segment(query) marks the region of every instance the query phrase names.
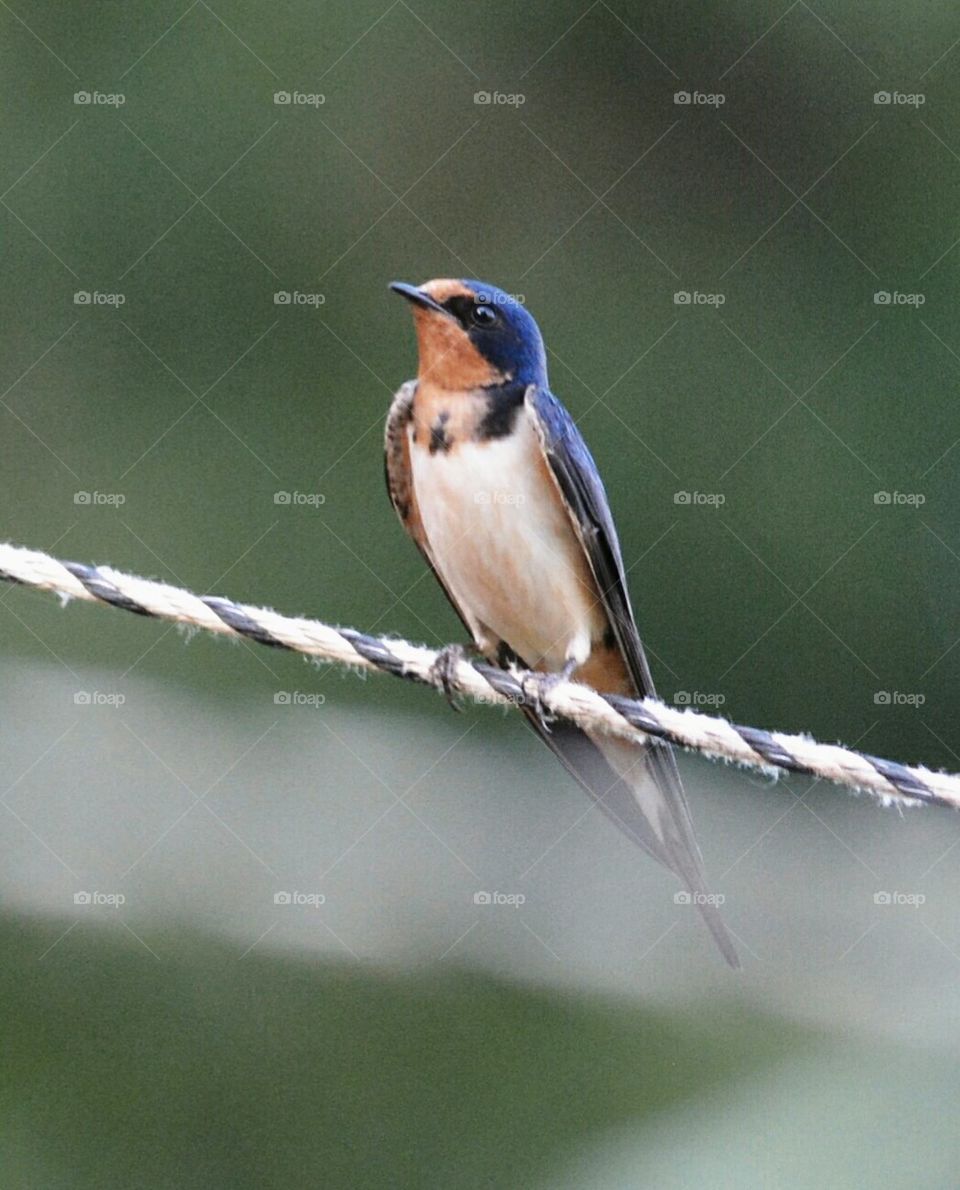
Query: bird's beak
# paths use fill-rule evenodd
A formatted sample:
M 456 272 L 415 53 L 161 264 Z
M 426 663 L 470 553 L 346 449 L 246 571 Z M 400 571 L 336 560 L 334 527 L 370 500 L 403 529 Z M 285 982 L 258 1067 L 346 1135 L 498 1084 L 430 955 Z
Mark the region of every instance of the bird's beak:
M 390 290 L 400 294 L 413 304 L 422 308 L 448 315 L 448 311 L 423 290 L 413 285 L 402 282 L 394 282 L 389 285 Z

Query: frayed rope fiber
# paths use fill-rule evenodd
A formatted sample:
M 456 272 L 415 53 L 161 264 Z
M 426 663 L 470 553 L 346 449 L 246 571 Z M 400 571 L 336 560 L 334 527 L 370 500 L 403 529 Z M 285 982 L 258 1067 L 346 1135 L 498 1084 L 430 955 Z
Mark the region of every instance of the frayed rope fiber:
M 704 755 L 774 775 L 785 771 L 818 777 L 853 790 L 871 793 L 886 803 L 909 804 L 925 803 L 960 808 L 960 776 L 901 764 L 805 737 L 741 726 L 688 709 L 679 710 L 653 699 L 636 700 L 599 693 L 574 681 L 541 682 L 544 676 L 504 669 L 464 656 L 448 656 L 440 667 L 438 651 L 397 639 L 376 637 L 348 628 L 336 628 L 311 619 L 294 618 L 220 597 L 201 595 L 104 567 L 61 561 L 41 552 L 0 543 L 0 580 L 57 593 L 61 596 L 106 604 L 136 614 L 172 621 L 227 636 L 242 637 L 270 647 L 294 651 L 338 665 L 384 672 L 485 703 L 504 704 L 529 703 L 533 696 L 546 714 L 572 721 L 583 727 L 641 745 L 652 737 Z

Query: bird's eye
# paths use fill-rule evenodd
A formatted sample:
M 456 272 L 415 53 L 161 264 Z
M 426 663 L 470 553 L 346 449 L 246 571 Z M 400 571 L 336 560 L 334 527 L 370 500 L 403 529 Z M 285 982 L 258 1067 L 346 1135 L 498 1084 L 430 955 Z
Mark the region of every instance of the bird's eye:
M 484 304 L 478 304 L 473 307 L 471 314 L 472 320 L 476 326 L 488 327 L 493 325 L 497 320 L 497 314 L 491 306 Z

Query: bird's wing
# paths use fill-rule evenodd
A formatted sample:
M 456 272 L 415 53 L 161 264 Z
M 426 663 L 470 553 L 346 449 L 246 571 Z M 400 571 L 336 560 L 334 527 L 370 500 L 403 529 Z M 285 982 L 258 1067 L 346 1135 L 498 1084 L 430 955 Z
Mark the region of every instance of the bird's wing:
M 530 385 L 525 399 L 546 461 L 556 483 L 599 590 L 603 606 L 638 695 L 645 697 L 656 693 L 630 604 L 619 542 L 606 494 L 596 466 L 587 446 L 569 413 L 549 391 Z
M 414 379 L 402 385 L 395 395 L 390 407 L 385 428 L 385 475 L 388 494 L 402 525 L 417 546 L 468 633 L 477 641 L 478 632 L 465 611 L 457 602 L 443 580 L 433 557 L 422 522 L 412 479 L 408 430 L 413 418 L 413 405 L 417 384 Z
M 672 747 L 653 741 L 641 752 L 622 742 L 589 736 L 568 724 L 540 735 L 622 830 L 676 873 L 692 893 L 707 893 L 701 858 Z M 585 554 L 622 661 L 637 696 L 655 696 L 655 690 L 630 603 L 619 542 L 606 494 L 590 452 L 567 410 L 548 390 L 530 385 L 525 399 L 544 457 Z M 699 900 L 698 905 L 723 954 L 732 965 L 738 965 L 736 954 L 714 904 Z M 597 763 L 602 760 L 614 773 L 612 780 L 599 787 L 608 777 Z

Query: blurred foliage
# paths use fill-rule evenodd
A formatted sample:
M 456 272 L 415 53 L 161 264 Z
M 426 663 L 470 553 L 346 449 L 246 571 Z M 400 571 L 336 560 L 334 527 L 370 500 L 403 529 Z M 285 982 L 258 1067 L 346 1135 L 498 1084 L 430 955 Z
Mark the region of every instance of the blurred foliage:
M 0 504 L 7 539 L 259 604 L 440 644 L 462 630 L 396 522 L 383 491 L 380 431 L 391 393 L 416 367 L 408 312 L 384 288 L 392 278 L 475 275 L 522 295 L 546 334 L 553 386 L 579 420 L 606 478 L 660 692 L 705 694 L 739 722 L 810 732 L 903 760 L 957 768 L 960 375 L 956 209 L 960 191 L 959 23 L 950 3 L 819 3 L 466 5 L 307 2 L 125 5 L 28 0 L 0 12 L 3 273 L 0 277 Z M 753 966 L 732 992 L 667 880 L 584 811 L 577 791 L 513 720 L 489 713 L 450 717 L 430 695 L 386 681 L 359 682 L 251 647 L 185 646 L 170 627 L 9 590 L 0 594 L 1 730 L 9 781 L 2 886 L 12 908 L 3 998 L 18 1056 L 6 1068 L 7 1185 L 522 1185 L 553 1159 L 551 1185 L 575 1146 L 603 1185 L 634 1184 L 787 1185 L 943 1185 L 951 1139 L 916 1147 L 912 1181 L 902 1147 L 936 1126 L 950 1100 L 931 1048 L 956 1053 L 957 827 L 952 815 L 894 816 L 805 781 L 777 785 L 685 763 L 704 852 Z M 77 928 L 39 965 L 36 956 L 80 887 L 126 890 L 125 927 L 167 940 L 144 970 L 113 940 Z M 360 958 L 402 962 L 447 952 L 478 971 L 439 981 L 277 956 L 345 948 Z M 277 887 L 324 888 L 323 920 L 271 916 Z M 476 922 L 472 889 L 524 889 L 524 914 Z M 788 1056 L 809 1072 L 746 1108 L 758 1079 Z M 742 1140 L 790 1116 L 775 1142 L 796 1159 L 780 1168 Z M 872 900 L 878 889 L 923 891 L 923 909 L 883 915 Z M 323 708 L 277 710 L 277 690 L 323 693 Z M 564 997 L 513 989 L 483 972 L 567 987 Z M 123 694 L 121 709 L 75 707 L 77 690 Z M 832 1096 L 873 1105 L 878 1113 L 823 1115 Z M 274 304 L 276 291 L 323 294 L 322 305 Z M 123 305 L 74 303 L 76 292 L 122 294 Z M 923 303 L 876 305 L 876 291 L 922 295 Z M 699 1160 L 668 1177 L 680 1139 Z M 681 91 L 723 96 L 723 105 L 674 102 Z M 123 95 L 123 103 L 74 103 L 75 92 Z M 724 303 L 675 303 L 675 293 L 722 294 Z M 919 103 L 874 103 L 882 91 L 924 96 Z M 300 91 L 324 102 L 276 104 L 275 93 Z M 591 1001 L 612 987 L 645 1003 Z M 278 491 L 324 499 L 277 504 Z M 477 91 L 523 98 L 477 104 Z M 923 498 L 878 504 L 878 491 Z
M 216 942 L 176 930 L 177 959 L 160 964 L 136 943 L 83 927 L 63 939 L 58 928 L 6 921 L 0 930 L 5 960 L 0 986 L 7 1037 L 1 1085 L 5 1102 L 2 1153 L 6 1186 L 44 1185 L 45 1190 L 96 1188 L 329 1186 L 512 1187 L 537 1184 L 560 1154 L 573 1152 L 600 1129 L 629 1129 L 636 1141 L 656 1135 L 661 1120 L 725 1103 L 735 1124 L 737 1084 L 774 1086 L 829 1049 L 830 1038 L 760 1016 L 747 1019 L 728 1004 L 669 1012 L 520 989 L 471 973 L 425 971 L 405 976 L 290 958 L 236 957 Z M 893 1046 L 871 1056 L 878 1074 L 897 1078 L 900 1093 L 877 1096 L 870 1107 L 885 1141 L 859 1162 L 864 1185 L 913 1186 L 911 1151 L 920 1110 L 910 1102 L 918 1085 L 949 1100 L 956 1092 L 956 1070 L 942 1058 L 919 1063 L 908 1049 Z M 800 1150 L 776 1153 L 763 1138 L 732 1127 L 723 1145 L 758 1171 L 776 1171 L 777 1183 L 743 1172 L 738 1186 L 820 1186 L 819 1162 Z M 686 1186 L 701 1157 L 688 1147 L 677 1168 L 657 1172 L 657 1186 Z M 948 1178 L 947 1150 L 934 1156 L 930 1167 Z M 851 1120 L 853 1138 L 861 1124 L 856 1109 L 840 1109 Z M 646 1184 L 643 1160 L 628 1184 Z M 946 1141 L 948 1120 L 935 1130 Z

